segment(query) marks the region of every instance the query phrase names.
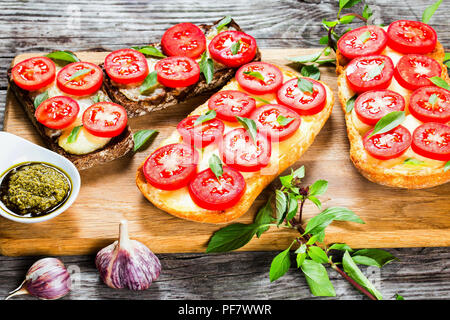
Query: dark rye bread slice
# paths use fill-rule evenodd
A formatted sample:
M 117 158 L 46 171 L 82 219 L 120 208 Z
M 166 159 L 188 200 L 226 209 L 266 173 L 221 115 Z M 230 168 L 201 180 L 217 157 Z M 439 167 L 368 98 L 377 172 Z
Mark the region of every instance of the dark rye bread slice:
M 200 95 L 218 90 L 232 78 L 233 78 L 238 68 L 234 68 L 224 67 L 223 69 L 215 70 L 212 81 L 208 84 L 202 73 L 200 76 L 200 80 L 195 84 L 188 87 L 180 88 L 173 88 L 163 87 L 162 90 L 158 90 L 158 94 L 152 95 L 144 100 L 137 101 L 131 100 L 122 93 L 114 84 L 105 71 L 102 63 L 101 66 L 104 72 L 104 86 L 105 90 L 112 101 L 123 106 L 127 111 L 129 117 L 133 117 L 143 115 L 153 111 L 159 110 L 184 102 L 189 99 Z M 197 26 L 206 34 L 213 28 L 222 20 L 219 20 L 210 25 L 202 24 Z M 227 27 L 233 30 L 242 31 L 239 25 L 233 19 Z M 258 48 L 253 61 L 261 61 L 261 54 Z M 154 46 L 162 51 L 160 43 L 148 44 Z
M 60 131 L 49 129 L 44 126 L 37 121 L 34 115 L 35 109 L 33 101 L 28 91 L 22 89 L 16 85 L 12 79 L 11 72 L 11 68 L 8 71 L 8 79 L 10 88 L 15 95 L 21 106 L 49 149 L 65 157 L 75 164 L 78 170 L 82 170 L 117 159 L 125 155 L 132 150 L 133 150 L 134 144 L 133 136 L 130 128 L 128 125 L 120 135 L 111 139 L 109 143 L 100 149 L 85 155 L 76 155 L 68 153 L 58 145 L 57 140 L 60 135 Z

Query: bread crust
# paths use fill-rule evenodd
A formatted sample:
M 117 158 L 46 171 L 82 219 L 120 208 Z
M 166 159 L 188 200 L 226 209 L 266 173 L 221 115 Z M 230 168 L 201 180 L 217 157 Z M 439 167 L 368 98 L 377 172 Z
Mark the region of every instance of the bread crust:
M 107 74 L 104 68 L 103 64 L 100 65 L 104 72 L 104 84 L 106 92 L 112 101 L 123 106 L 127 111 L 129 118 L 143 115 L 153 111 L 161 110 L 170 106 L 181 103 L 191 98 L 217 90 L 227 83 L 234 75 L 238 68 L 233 68 L 225 67 L 215 71 L 211 82 L 208 84 L 203 74 L 200 74 L 200 78 L 197 83 L 188 87 L 180 88 L 172 88 L 164 87 L 158 95 L 150 96 L 146 100 L 135 101 L 131 100 L 122 93 Z M 199 25 L 200 29 L 206 34 L 216 25 L 222 20 L 219 20 L 210 25 L 203 24 Z M 238 31 L 242 31 L 239 25 L 232 19 L 228 27 Z M 258 48 L 253 61 L 261 61 L 261 54 Z M 162 50 L 160 43 L 154 43 L 150 45 Z
M 332 91 L 325 83 L 321 82 L 327 90 L 327 103 L 324 109 L 319 113 L 312 116 L 302 117 L 302 121 L 311 121 L 311 127 L 306 135 L 299 132 L 290 138 L 279 143 L 286 143 L 289 147 L 290 152 L 281 154 L 278 158 L 277 167 L 271 174 L 261 174 L 261 172 L 243 173 L 246 183 L 246 190 L 244 194 L 237 204 L 231 208 L 220 211 L 207 210 L 196 206 L 191 210 L 180 210 L 178 206 L 169 204 L 164 200 L 164 196 L 168 192 L 156 188 L 147 183 L 142 169 L 145 161 L 139 166 L 136 175 L 136 184 L 145 197 L 157 207 L 177 217 L 198 222 L 215 224 L 226 223 L 238 218 L 247 212 L 260 192 L 285 170 L 296 162 L 310 146 L 331 114 L 334 102 L 334 95 Z M 194 110 L 190 115 L 200 114 L 206 112 L 207 108 L 207 102 Z M 175 132 L 163 142 L 160 147 L 170 143 L 174 143 L 174 138 L 178 134 Z M 187 187 L 183 187 L 179 192 L 188 193 Z M 296 77 L 298 74 L 287 70 Z M 271 159 L 271 163 L 276 160 Z
M 336 72 L 338 75 L 338 97 L 345 116 L 348 137 L 350 144 L 350 157 L 354 165 L 363 176 L 369 180 L 376 183 L 387 186 L 411 189 L 422 189 L 437 186 L 446 183 L 450 181 L 450 171 L 445 172 L 443 168 L 438 169 L 434 168 L 427 170 L 397 170 L 385 168 L 376 164 L 376 162 L 370 161 L 366 150 L 364 149 L 362 137 L 353 123 L 351 117 L 351 112 L 346 112 L 346 100 L 343 93 L 343 89 L 346 85 L 345 68 L 349 61 L 338 50 L 336 53 Z M 450 80 L 447 71 L 447 67 L 442 63 L 445 55 L 443 46 L 438 42 L 434 51 L 426 55 L 441 63 L 442 73 L 441 77 L 450 83 Z

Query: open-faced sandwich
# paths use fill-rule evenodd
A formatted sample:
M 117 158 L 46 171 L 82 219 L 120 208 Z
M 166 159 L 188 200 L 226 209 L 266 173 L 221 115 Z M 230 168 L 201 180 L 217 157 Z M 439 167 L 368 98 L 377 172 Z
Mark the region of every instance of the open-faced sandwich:
M 103 73 L 100 67 L 92 63 L 80 61 L 73 53 L 66 51 L 57 51 L 44 56 L 36 56 L 16 63 L 8 72 L 10 87 L 29 118 L 50 149 L 66 157 L 73 162 L 78 169 L 84 169 L 119 158 L 133 149 L 133 139 L 131 131 L 127 123 L 127 114 L 125 109 L 120 105 L 112 103 L 102 87 L 103 81 Z
M 141 47 L 121 49 L 113 52 L 106 57 L 102 66 L 105 72 L 105 89 L 112 101 L 125 107 L 129 117 L 137 116 L 183 102 L 190 98 L 219 89 L 233 77 L 238 67 L 248 62 L 260 60 L 260 53 L 254 38 L 243 32 L 237 24 L 229 17 L 225 18 L 211 25 L 195 25 L 191 23 L 181 23 L 173 26 L 164 33 L 161 42 Z
M 176 129 L 138 168 L 136 179 L 137 185 L 145 197 L 162 210 L 181 218 L 208 223 L 224 223 L 235 219 L 246 213 L 256 198 L 265 187 L 284 170 L 296 162 L 312 143 L 331 113 L 334 99 L 332 90 L 323 82 L 301 77 L 295 72 L 264 62 L 251 62 L 240 67 L 235 77 L 205 103 L 197 108 L 187 117 L 179 123 Z
M 350 154 L 351 159 L 358 170 L 371 181 L 390 186 L 408 188 L 425 188 L 435 186 L 450 181 L 450 171 L 447 164 L 450 159 L 450 95 L 447 68 L 443 63 L 444 51 L 433 28 L 423 22 L 400 20 L 392 23 L 387 27 L 367 26 L 355 29 L 347 33 L 338 41 L 337 64 L 339 99 L 344 110 L 348 135 L 351 147 Z

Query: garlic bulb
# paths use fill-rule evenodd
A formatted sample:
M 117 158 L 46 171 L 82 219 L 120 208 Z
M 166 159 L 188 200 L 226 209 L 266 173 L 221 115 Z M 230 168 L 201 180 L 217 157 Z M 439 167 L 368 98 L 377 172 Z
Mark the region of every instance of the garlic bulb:
M 128 226 L 126 220 L 121 220 L 119 230 L 119 240 L 104 248 L 97 253 L 96 260 L 96 265 L 102 279 L 105 284 L 112 288 L 120 289 L 126 287 L 132 290 L 146 290 L 158 277 L 161 270 L 161 265 L 159 260 L 156 256 L 150 249 L 140 242 L 135 240 L 130 240 L 128 234 Z
M 25 279 L 19 287 L 10 293 L 6 300 L 16 295 L 29 294 L 41 299 L 52 300 L 61 298 L 70 292 L 71 286 L 71 282 L 70 275 L 64 265 L 59 259 L 53 258 L 45 258 L 37 261 L 32 265 L 28 271 Z

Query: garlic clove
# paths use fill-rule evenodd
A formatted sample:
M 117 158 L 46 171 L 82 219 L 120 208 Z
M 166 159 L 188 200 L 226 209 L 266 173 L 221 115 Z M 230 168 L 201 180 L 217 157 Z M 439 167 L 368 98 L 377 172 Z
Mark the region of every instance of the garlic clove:
M 125 288 L 132 290 L 145 290 L 158 278 L 161 271 L 161 265 L 159 260 L 155 254 L 146 246 L 137 240 L 130 240 L 128 233 L 128 225 L 126 220 L 121 220 L 119 228 L 119 240 L 99 251 L 96 257 L 96 265 L 101 277 L 105 284 L 112 288 L 118 289 Z
M 17 295 L 29 294 L 40 299 L 49 300 L 59 299 L 69 293 L 71 289 L 71 282 L 70 275 L 64 265 L 59 259 L 53 258 L 45 258 L 37 261 L 32 265 L 28 271 L 25 279 L 19 287 L 11 292 L 5 299 L 6 300 Z

